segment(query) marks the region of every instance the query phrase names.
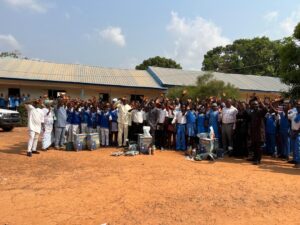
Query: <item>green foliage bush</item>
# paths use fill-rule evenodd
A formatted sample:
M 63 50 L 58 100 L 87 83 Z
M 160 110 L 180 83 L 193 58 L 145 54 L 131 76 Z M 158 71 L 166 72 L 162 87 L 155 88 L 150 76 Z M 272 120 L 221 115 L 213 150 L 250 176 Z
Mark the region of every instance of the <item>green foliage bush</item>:
M 194 99 L 198 98 L 203 99 L 209 98 L 210 96 L 214 96 L 220 98 L 229 98 L 238 99 L 239 97 L 239 90 L 232 85 L 230 84 L 226 84 L 222 81 L 221 81 L 214 79 L 212 74 L 208 73 L 202 76 L 198 77 L 197 84 L 194 86 L 190 86 L 174 87 L 169 89 L 168 92 L 167 97 L 172 98 L 181 97 L 184 90 L 186 90 L 187 94 L 183 96 L 184 99 L 189 98 Z
M 26 127 L 28 122 L 28 118 L 27 109 L 26 109 L 24 104 L 21 104 L 18 108 L 17 110 L 20 114 L 20 126 L 22 127 Z

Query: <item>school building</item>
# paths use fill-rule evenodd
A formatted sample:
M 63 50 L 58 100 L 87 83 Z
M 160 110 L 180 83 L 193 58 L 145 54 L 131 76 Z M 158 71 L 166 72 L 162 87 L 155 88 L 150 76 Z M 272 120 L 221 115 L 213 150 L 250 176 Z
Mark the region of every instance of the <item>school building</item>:
M 146 70 L 104 68 L 100 67 L 74 64 L 64 64 L 33 60 L 9 58 L 0 58 L 0 92 L 7 96 L 25 95 L 30 94 L 31 98 L 36 98 L 46 94 L 50 97 L 55 98 L 63 93 L 74 98 L 79 97 L 85 99 L 95 96 L 107 100 L 124 96 L 132 100 L 137 100 L 144 96 L 151 98 L 167 92 L 168 88 L 176 86 L 195 85 L 198 77 L 203 75 L 205 71 L 192 71 L 177 69 L 173 69 L 154 67 L 150 67 Z M 214 78 L 232 84 L 240 90 L 242 100 L 255 93 L 260 97 L 269 96 L 273 97 L 277 96 L 283 91 L 288 90 L 288 86 L 282 83 L 279 78 L 263 76 L 232 74 L 213 72 Z
M 63 93 L 74 98 L 79 97 L 83 99 L 88 99 L 94 96 L 102 98 L 104 100 L 108 100 L 125 96 L 129 99 L 136 100 L 143 96 L 154 97 L 166 92 L 166 88 L 160 86 L 155 80 L 147 71 L 106 68 L 74 64 L 65 64 L 53 63 L 41 61 L 9 58 L 0 58 L 0 92 L 7 96 L 20 96 L 30 94 L 31 98 L 37 98 L 46 94 L 50 97 L 55 98 Z
M 287 91 L 289 88 L 287 85 L 281 82 L 280 78 L 275 77 L 263 76 L 236 74 L 223 73 L 217 72 L 212 72 L 212 73 L 214 79 L 223 81 L 225 84 L 229 83 L 233 85 L 240 90 L 240 99 L 246 99 L 254 93 L 256 93 L 256 96 L 263 97 L 267 96 L 272 97 L 278 97 L 283 91 Z M 185 70 L 164 68 L 154 67 L 149 67 L 147 71 L 148 71 L 162 87 L 170 88 L 171 87 L 180 86 L 195 85 L 199 76 L 203 76 L 207 72 L 203 71 L 191 71 Z

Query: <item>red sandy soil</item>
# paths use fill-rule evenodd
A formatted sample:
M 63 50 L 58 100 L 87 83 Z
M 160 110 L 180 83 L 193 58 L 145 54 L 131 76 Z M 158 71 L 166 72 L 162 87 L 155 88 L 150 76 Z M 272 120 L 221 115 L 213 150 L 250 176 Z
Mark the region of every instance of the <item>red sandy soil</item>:
M 228 158 L 214 163 L 208 162 L 194 162 L 186 160 L 182 153 L 171 151 L 156 151 L 154 156 L 141 155 L 133 157 L 112 157 L 113 148 L 93 151 L 71 152 L 51 150 L 29 158 L 25 156 L 27 137 L 26 128 L 17 128 L 10 133 L 0 132 L 0 225 L 25 225 L 29 224 L 46 225 L 64 224 L 77 225 L 99 225 L 105 223 L 112 225 L 149 224 L 223 224 L 235 225 L 250 224 L 285 224 L 289 225 L 300 224 L 300 170 L 291 167 L 293 166 L 281 161 L 265 158 L 260 166 L 255 166 L 245 161 Z

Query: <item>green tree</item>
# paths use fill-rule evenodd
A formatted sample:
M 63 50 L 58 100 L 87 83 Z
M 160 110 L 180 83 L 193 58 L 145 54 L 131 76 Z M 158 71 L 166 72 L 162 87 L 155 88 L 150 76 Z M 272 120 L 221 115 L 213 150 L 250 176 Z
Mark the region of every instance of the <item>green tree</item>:
M 238 98 L 239 96 L 239 90 L 232 85 L 230 84 L 226 84 L 222 81 L 216 80 L 211 73 L 207 73 L 202 76 L 199 76 L 197 82 L 196 86 L 186 86 L 170 88 L 168 91 L 168 97 L 173 98 L 180 97 L 185 89 L 188 93 L 183 97 L 186 98 L 190 98 L 194 99 L 198 98 L 205 99 L 211 96 L 215 96 L 219 98 Z
M 280 53 L 280 72 L 282 81 L 287 84 L 291 86 L 287 94 L 292 97 L 295 98 L 300 98 L 300 49 L 299 45 L 300 37 L 300 23 L 298 23 L 298 24 L 295 28 L 294 32 L 293 37 L 286 39 L 283 47 L 281 48 Z
M 141 64 L 136 66 L 136 69 L 139 70 L 146 70 L 149 66 L 153 66 L 167 68 L 171 68 L 182 69 L 181 65 L 179 64 L 175 61 L 171 59 L 166 58 L 164 57 L 156 56 L 143 61 Z
M 279 70 L 280 60 L 279 52 L 281 45 L 281 41 L 271 41 L 266 37 L 256 38 L 250 39 L 240 39 L 233 42 L 233 44 L 226 45 L 225 47 L 221 46 L 214 48 L 206 53 L 202 65 L 202 70 L 207 71 L 212 71 L 228 73 L 249 74 L 267 76 L 279 76 Z
M 9 57 L 16 58 L 20 58 L 21 54 L 19 51 L 14 51 L 10 52 L 0 52 L 0 57 Z

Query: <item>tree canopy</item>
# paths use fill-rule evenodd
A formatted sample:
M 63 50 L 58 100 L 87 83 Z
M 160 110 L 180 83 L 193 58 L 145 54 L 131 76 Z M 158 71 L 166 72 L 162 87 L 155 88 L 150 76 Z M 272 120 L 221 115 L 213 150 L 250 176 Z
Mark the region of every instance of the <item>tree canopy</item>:
M 156 56 L 143 61 L 141 64 L 136 66 L 136 69 L 139 70 L 146 70 L 149 66 L 153 66 L 167 68 L 171 68 L 182 69 L 181 65 L 179 64 L 175 61 L 171 59 L 166 58 L 164 57 Z
M 10 52 L 0 52 L 0 57 L 6 57 L 19 58 L 21 55 L 22 54 L 18 51 L 14 51 Z
M 296 98 L 300 98 L 300 48 L 299 44 L 300 40 L 300 23 L 298 23 L 298 24 L 295 28 L 294 33 L 292 38 L 286 39 L 286 41 L 283 47 L 281 48 L 280 53 L 280 72 L 282 81 L 291 86 L 290 90 L 287 94 L 292 97 Z
M 270 76 L 279 76 L 279 64 L 280 66 L 279 58 L 280 60 L 279 52 L 281 45 L 281 41 L 272 41 L 265 37 L 258 37 L 251 39 L 239 39 L 235 41 L 231 44 L 225 46 L 219 46 L 214 48 L 206 53 L 202 65 L 202 70 L 207 71 L 212 71 L 228 73 L 249 74 L 255 75 Z
M 183 97 L 193 99 L 200 98 L 204 99 L 210 96 L 214 96 L 220 98 L 238 98 L 239 96 L 239 90 L 232 85 L 230 84 L 226 84 L 222 81 L 214 79 L 212 74 L 211 73 L 207 73 L 202 76 L 199 76 L 197 82 L 198 83 L 194 86 L 190 86 L 174 87 L 169 89 L 168 92 L 168 97 L 173 98 L 180 96 L 185 91 L 188 93 Z

